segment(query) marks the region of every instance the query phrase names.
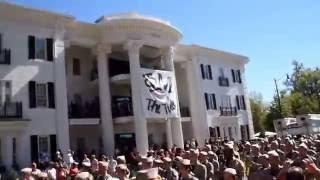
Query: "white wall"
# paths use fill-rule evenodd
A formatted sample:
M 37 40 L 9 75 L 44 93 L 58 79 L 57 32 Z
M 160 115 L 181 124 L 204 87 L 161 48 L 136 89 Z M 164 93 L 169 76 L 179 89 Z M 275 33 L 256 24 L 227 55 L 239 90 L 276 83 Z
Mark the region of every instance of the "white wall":
M 74 94 L 80 94 L 82 98 L 83 103 L 86 101 L 91 101 L 95 96 L 99 96 L 98 91 L 98 84 L 96 80 L 95 83 L 94 83 L 90 81 L 90 75 L 93 64 L 95 57 L 92 53 L 91 49 L 77 46 L 70 46 L 70 47 L 66 49 L 66 57 L 67 85 L 68 103 L 70 104 L 74 97 Z M 80 61 L 80 75 L 74 75 L 73 72 L 73 58 L 78 58 Z
M 21 142 L 23 142 L 23 146 L 24 152 L 21 156 L 21 164 L 27 164 L 30 160 L 30 135 L 34 134 L 37 135 L 43 135 L 56 134 L 56 130 L 55 109 L 43 108 L 39 108 L 29 109 L 29 101 L 28 82 L 32 80 L 37 82 L 41 82 L 45 83 L 50 82 L 54 82 L 54 64 L 55 63 L 41 60 L 36 60 L 32 61 L 28 60 L 28 35 L 33 35 L 37 37 L 52 38 L 53 36 L 53 30 L 46 29 L 30 24 L 19 23 L 19 24 L 14 23 L 0 22 L 0 33 L 3 34 L 3 48 L 7 48 L 11 49 L 11 65 L 0 65 L 0 79 L 5 80 L 12 80 L 12 89 L 13 101 L 21 101 L 23 104 L 23 118 L 31 120 L 25 128 L 23 133 L 21 135 Z

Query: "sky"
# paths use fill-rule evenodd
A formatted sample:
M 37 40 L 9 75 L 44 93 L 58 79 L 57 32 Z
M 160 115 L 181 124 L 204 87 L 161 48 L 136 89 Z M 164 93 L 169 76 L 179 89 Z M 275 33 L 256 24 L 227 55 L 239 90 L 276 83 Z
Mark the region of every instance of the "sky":
M 275 90 L 273 79 L 275 78 L 279 80 L 280 89 L 284 88 L 282 83 L 285 79 L 285 74 L 291 72 L 292 68 L 291 64 L 294 59 L 304 63 L 308 67 L 313 67 L 320 66 L 320 0 L 198 0 L 89 0 L 7 0 L 7 1 L 26 6 L 67 14 L 73 16 L 80 21 L 93 22 L 103 15 L 110 15 L 116 13 L 131 12 L 135 12 L 160 18 L 168 21 L 179 29 L 183 34 L 183 38 L 182 43 L 191 44 L 197 44 L 208 47 L 228 51 L 247 56 L 250 60 L 246 67 L 246 76 L 248 91 L 261 93 L 265 101 L 271 101 Z

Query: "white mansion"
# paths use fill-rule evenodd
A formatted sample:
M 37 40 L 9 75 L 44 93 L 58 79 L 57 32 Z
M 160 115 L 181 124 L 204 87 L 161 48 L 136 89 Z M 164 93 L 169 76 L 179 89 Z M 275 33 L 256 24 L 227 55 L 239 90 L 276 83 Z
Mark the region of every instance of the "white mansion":
M 155 18 L 132 13 L 101 17 L 94 23 L 81 22 L 70 16 L 23 7 L 0 1 L 0 164 L 8 166 L 17 163 L 22 166 L 38 160 L 44 156 L 53 157 L 57 149 L 61 149 L 65 154 L 69 148 L 77 152 L 90 152 L 94 150 L 99 153 L 113 154 L 116 148 L 123 151 L 128 151 L 136 147 L 140 153 L 145 154 L 151 144 L 183 147 L 185 141 L 194 138 L 202 145 L 210 136 L 238 140 L 253 137 L 253 129 L 250 106 L 246 90 L 245 65 L 248 61 L 247 57 L 200 46 L 179 44 L 182 37 L 182 33 L 168 22 Z

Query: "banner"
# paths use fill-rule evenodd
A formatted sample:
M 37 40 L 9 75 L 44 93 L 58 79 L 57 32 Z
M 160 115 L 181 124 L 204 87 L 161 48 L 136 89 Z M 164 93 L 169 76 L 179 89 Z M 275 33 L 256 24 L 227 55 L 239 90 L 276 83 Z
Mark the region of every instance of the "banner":
M 177 93 L 173 83 L 175 77 L 173 72 L 157 70 L 147 69 L 141 68 L 142 76 L 143 84 L 142 82 L 141 93 L 142 101 L 144 114 L 146 118 L 169 118 L 178 117 L 177 104 Z

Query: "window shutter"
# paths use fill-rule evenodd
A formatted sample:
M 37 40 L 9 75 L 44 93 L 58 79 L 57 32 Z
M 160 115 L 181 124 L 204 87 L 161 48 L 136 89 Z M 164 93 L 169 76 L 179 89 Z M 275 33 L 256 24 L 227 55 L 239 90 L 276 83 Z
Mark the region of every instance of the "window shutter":
M 234 84 L 236 82 L 235 77 L 235 73 L 234 69 L 231 69 L 232 77 Z
M 213 107 L 216 111 L 217 107 L 215 94 L 212 94 L 213 103 Z
M 35 81 L 29 81 L 29 107 L 31 108 L 35 108 L 36 106 L 36 85 Z
M 46 45 L 47 49 L 47 60 L 49 61 L 53 61 L 53 52 L 54 54 L 53 47 L 53 39 L 52 38 L 48 38 L 47 40 L 46 38 L 46 43 L 47 47 Z
M 208 65 L 208 69 L 209 75 L 210 80 L 212 80 L 212 74 L 211 67 L 212 66 Z
M 29 60 L 31 60 L 35 59 L 35 37 L 33 36 L 29 36 L 28 39 L 28 56 Z
M 240 110 L 240 104 L 239 97 L 240 96 L 236 95 L 236 99 L 237 109 Z
M 239 83 L 242 83 L 241 75 L 241 71 L 239 70 L 237 70 L 238 77 L 239 81 Z
M 241 96 L 243 105 L 243 110 L 246 110 L 246 105 L 244 96 L 243 95 Z
M 206 108 L 209 109 L 208 95 L 209 94 L 205 93 L 205 98 L 206 104 Z
M 54 83 L 52 82 L 48 82 L 48 102 L 49 108 L 55 108 L 55 96 Z
M 36 135 L 31 135 L 30 138 L 31 155 L 31 158 L 32 162 L 38 162 L 38 136 Z
M 217 136 L 220 137 L 220 129 L 217 125 L 216 130 L 217 128 Z
M 50 150 L 51 154 L 50 154 L 52 162 L 53 161 L 57 160 L 55 158 L 57 157 L 55 157 L 57 150 L 57 148 L 56 135 L 50 135 Z
M 2 34 L 0 32 L 0 50 L 2 50 Z
M 202 79 L 205 79 L 204 69 L 204 65 L 202 63 L 200 66 L 201 69 Z

